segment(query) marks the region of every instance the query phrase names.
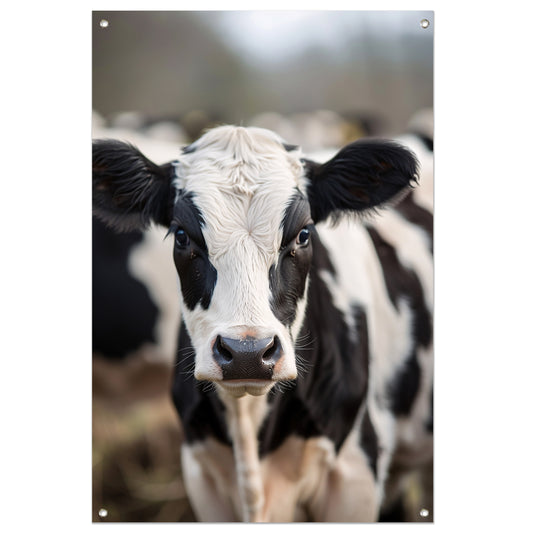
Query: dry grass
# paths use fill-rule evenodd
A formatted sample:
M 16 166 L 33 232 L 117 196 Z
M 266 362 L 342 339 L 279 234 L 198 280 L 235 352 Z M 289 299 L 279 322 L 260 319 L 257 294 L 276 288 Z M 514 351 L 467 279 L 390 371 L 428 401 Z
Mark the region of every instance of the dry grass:
M 171 369 L 162 365 L 134 363 L 122 366 L 95 360 L 93 379 L 93 522 L 161 522 L 194 521 L 194 516 L 186 496 L 181 474 L 179 447 L 181 442 L 181 433 L 178 418 L 170 400 L 169 385 Z M 99 516 L 100 509 L 105 509 L 108 514 L 103 518 Z

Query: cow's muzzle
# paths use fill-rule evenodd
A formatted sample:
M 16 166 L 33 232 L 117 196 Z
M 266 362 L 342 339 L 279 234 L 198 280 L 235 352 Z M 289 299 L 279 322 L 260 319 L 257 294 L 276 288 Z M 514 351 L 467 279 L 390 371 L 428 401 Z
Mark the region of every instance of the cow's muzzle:
M 218 335 L 213 346 L 213 357 L 222 370 L 223 380 L 249 380 L 253 379 L 268 380 L 272 379 L 276 362 L 282 357 L 283 353 L 280 340 L 277 336 L 265 338 L 258 338 L 249 336 L 239 339 L 224 337 Z

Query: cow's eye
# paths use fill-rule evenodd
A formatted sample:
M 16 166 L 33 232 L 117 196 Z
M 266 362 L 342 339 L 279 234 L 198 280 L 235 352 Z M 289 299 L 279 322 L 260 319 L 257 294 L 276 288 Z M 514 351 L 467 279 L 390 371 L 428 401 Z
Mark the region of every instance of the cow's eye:
M 309 242 L 310 234 L 310 232 L 308 228 L 303 228 L 298 235 L 296 240 L 296 244 L 300 246 L 307 246 Z
M 188 246 L 190 242 L 189 236 L 187 234 L 183 229 L 179 228 L 175 233 L 175 242 L 177 247 L 182 249 Z

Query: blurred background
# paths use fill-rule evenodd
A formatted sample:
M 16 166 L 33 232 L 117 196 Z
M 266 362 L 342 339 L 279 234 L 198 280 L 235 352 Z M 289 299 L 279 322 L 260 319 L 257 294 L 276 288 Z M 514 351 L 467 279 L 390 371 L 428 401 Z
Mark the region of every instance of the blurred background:
M 329 113 L 322 121 L 344 120 L 348 135 L 363 132 L 395 134 L 403 131 L 409 120 L 418 109 L 432 107 L 433 89 L 433 17 L 431 12 L 405 11 L 209 11 L 205 12 L 93 12 L 93 107 L 111 125 L 158 130 L 172 132 L 171 124 L 176 125 L 174 139 L 184 134 L 186 142 L 196 138 L 203 127 L 212 123 L 258 124 L 277 125 L 284 130 L 280 134 L 302 136 L 301 127 L 318 127 L 307 114 L 322 110 Z M 420 21 L 425 18 L 431 22 L 428 28 L 421 28 Z M 298 139 L 286 138 L 288 142 L 296 143 Z M 315 149 L 316 143 L 303 148 Z M 108 26 L 99 25 L 103 19 Z
M 180 145 L 195 141 L 205 128 L 224 123 L 261 126 L 274 130 L 292 144 L 299 144 L 307 152 L 333 149 L 366 135 L 393 136 L 411 131 L 433 139 L 433 12 L 425 11 L 247 11 L 99 12 L 92 13 L 92 53 L 93 137 L 112 137 L 133 142 L 157 164 L 177 158 Z M 169 394 L 179 315 L 177 284 L 168 241 L 163 241 L 164 232 L 155 228 L 143 234 L 115 235 L 93 220 L 93 521 L 121 522 L 136 521 L 195 521 L 181 479 L 179 456 L 181 430 Z M 413 519 L 421 519 L 416 511 L 421 496 L 414 482 L 407 504 L 413 508 Z M 421 26 L 422 19 L 430 21 L 427 29 Z M 128 338 L 134 324 L 135 338 Z M 127 276 L 130 286 L 120 285 Z

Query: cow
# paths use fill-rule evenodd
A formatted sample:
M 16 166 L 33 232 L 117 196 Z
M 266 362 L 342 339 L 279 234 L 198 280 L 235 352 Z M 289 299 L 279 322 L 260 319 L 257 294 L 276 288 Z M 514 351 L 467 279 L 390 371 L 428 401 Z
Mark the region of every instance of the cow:
M 170 255 L 173 248 L 163 241 L 165 233 L 155 227 L 143 232 L 135 231 L 117 233 L 93 216 L 92 225 L 92 301 L 93 353 L 97 356 L 116 361 L 138 356 L 148 360 L 171 364 L 175 351 L 176 336 L 174 332 L 179 323 L 179 303 L 175 295 L 178 288 Z
M 145 398 L 148 392 L 161 394 L 161 386 L 157 389 L 155 381 L 167 382 L 175 355 L 177 337 L 175 332 L 179 324 L 179 302 L 175 295 L 178 288 L 175 269 L 172 259 L 172 243 L 163 240 L 167 230 L 156 226 L 141 231 L 137 229 L 125 232 L 117 232 L 93 216 L 92 225 L 92 338 L 93 360 L 93 395 L 128 404 L 132 397 Z M 131 130 L 107 126 L 104 118 L 93 111 L 93 137 L 116 137 L 127 139 L 159 161 L 164 161 L 175 155 L 175 143 L 165 142 Z M 157 379 L 147 379 L 147 375 L 162 376 Z M 152 382 L 151 386 L 138 387 L 139 382 L 145 384 Z
M 431 470 L 433 445 L 433 322 L 432 213 L 423 188 L 418 186 L 418 159 L 406 146 L 390 140 L 362 139 L 346 146 L 323 164 L 303 155 L 301 149 L 268 130 L 224 125 L 212 129 L 179 152 L 177 159 L 158 166 L 131 144 L 111 139 L 93 140 L 93 208 L 96 216 L 120 232 L 155 224 L 168 228 L 179 285 L 182 313 L 172 395 L 183 428 L 182 467 L 188 496 L 199 521 L 309 521 L 372 522 L 398 501 L 406 475 L 414 469 Z

